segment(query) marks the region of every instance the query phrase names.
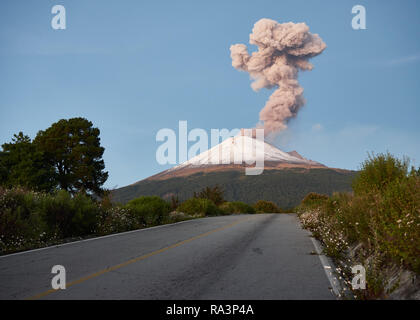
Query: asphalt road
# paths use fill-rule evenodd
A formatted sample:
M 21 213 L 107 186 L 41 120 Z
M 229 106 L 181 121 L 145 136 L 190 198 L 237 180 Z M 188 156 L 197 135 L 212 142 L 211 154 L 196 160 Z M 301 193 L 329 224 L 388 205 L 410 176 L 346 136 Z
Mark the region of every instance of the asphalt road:
M 218 299 L 336 299 L 329 288 L 330 284 L 318 256 L 312 254 L 314 247 L 306 231 L 301 229 L 296 217 L 291 214 L 259 214 L 210 217 L 84 241 L 19 254 L 0 257 L 0 299 Z M 67 289 L 55 291 L 51 289 L 51 281 L 54 276 L 51 272 L 53 265 L 62 265 L 66 268 Z

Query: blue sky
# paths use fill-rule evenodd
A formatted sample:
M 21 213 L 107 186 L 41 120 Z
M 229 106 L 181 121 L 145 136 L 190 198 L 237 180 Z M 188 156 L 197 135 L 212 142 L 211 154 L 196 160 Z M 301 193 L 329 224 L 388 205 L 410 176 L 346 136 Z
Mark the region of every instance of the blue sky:
M 155 1 L 16 0 L 0 2 L 0 143 L 9 142 L 13 134 L 22 131 L 33 138 L 38 130 L 45 129 L 58 119 L 81 116 L 91 120 L 101 131 L 101 143 L 106 148 L 104 159 L 110 175 L 106 187 L 124 186 L 168 168 L 156 163 L 155 154 L 159 144 L 154 138 L 160 128 L 177 128 L 179 120 L 188 120 L 189 129 L 233 128 L 252 127 L 257 123 L 259 113 L 272 91 L 264 90 L 256 93 L 250 87 L 248 74 L 235 70 L 231 65 L 229 46 L 235 43 L 248 43 L 250 33 L 255 22 L 262 18 L 270 18 L 282 22 L 306 22 L 312 33 L 318 33 L 327 45 L 327 49 L 312 61 L 315 67 L 313 71 L 300 74 L 299 80 L 305 91 L 306 105 L 287 131 L 277 138 L 276 145 L 287 151 L 295 149 L 304 156 L 333 167 L 356 169 L 370 151 L 410 156 L 416 166 L 420 165 L 419 87 L 420 59 L 420 1 L 279 1 Z M 57 4 L 65 5 L 67 15 L 67 30 L 51 29 L 51 7 Z M 365 5 L 367 13 L 367 30 L 351 29 L 351 8 L 357 4 Z

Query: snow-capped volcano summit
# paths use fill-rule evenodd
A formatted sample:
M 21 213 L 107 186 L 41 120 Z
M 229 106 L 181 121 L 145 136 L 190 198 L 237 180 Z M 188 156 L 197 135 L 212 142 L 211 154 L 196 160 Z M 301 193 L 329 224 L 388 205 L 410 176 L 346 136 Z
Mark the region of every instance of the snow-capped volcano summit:
M 113 191 L 113 200 L 124 203 L 139 196 L 150 195 L 157 195 L 165 199 L 177 199 L 183 201 L 192 197 L 194 193 L 208 186 L 218 185 L 224 190 L 227 201 L 242 201 L 248 203 L 253 203 L 262 199 L 275 202 L 284 207 L 295 207 L 310 192 L 329 194 L 335 191 L 351 191 L 351 182 L 356 172 L 340 169 L 327 167 L 319 163 L 305 158 L 295 151 L 285 152 L 266 142 L 263 138 L 257 139 L 252 135 L 239 135 L 228 138 L 210 149 L 193 156 L 188 160 L 172 168 Z M 188 151 L 196 150 L 194 145 Z M 261 160 L 264 160 L 261 171 Z
M 272 169 L 290 167 L 326 167 L 317 162 L 303 158 L 302 156 L 295 151 L 289 152 L 285 152 L 264 141 L 251 136 L 244 135 L 243 130 L 238 135 L 228 138 L 219 144 L 211 148 L 172 168 L 153 176 L 153 178 L 158 178 L 175 175 L 177 176 L 202 171 L 212 171 L 223 170 L 229 168 L 238 168 L 254 166 L 256 163 L 261 164 L 266 168 Z
M 227 164 L 251 164 L 262 160 L 267 161 L 282 162 L 300 164 L 316 164 L 312 161 L 292 155 L 277 148 L 261 140 L 247 136 L 238 135 L 238 136 L 228 138 L 221 143 L 210 149 L 169 170 L 176 170 L 188 166 L 201 166 Z

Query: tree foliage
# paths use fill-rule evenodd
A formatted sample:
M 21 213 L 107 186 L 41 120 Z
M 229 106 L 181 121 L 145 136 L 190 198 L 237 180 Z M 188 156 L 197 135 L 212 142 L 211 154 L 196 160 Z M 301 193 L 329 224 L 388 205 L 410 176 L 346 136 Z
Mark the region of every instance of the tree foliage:
M 403 178 L 408 175 L 409 160 L 407 158 L 399 159 L 393 156 L 389 153 L 381 154 L 369 154 L 367 159 L 362 164 L 361 169 L 358 175 L 355 179 L 352 186 L 355 193 L 360 194 L 372 191 L 377 191 L 381 192 L 385 190 L 390 183 Z
M 74 194 L 80 191 L 90 192 L 98 194 L 102 193 L 102 186 L 108 178 L 108 173 L 104 171 L 105 165 L 102 157 L 105 149 L 100 145 L 100 140 L 99 136 L 100 132 L 99 128 L 94 128 L 91 122 L 83 118 L 73 118 L 68 120 L 63 119 L 53 124 L 49 128 L 44 131 L 39 131 L 34 141 L 35 147 L 44 154 L 47 161 L 55 170 L 55 178 L 60 188 Z
M 10 143 L 6 143 L 2 145 L 2 150 L 0 153 L 0 184 L 7 187 L 19 186 L 39 191 L 51 191 L 55 188 L 56 184 L 54 180 L 54 169 L 45 161 L 45 157 L 42 151 L 38 150 L 29 137 L 21 132 L 19 134 L 15 134 Z

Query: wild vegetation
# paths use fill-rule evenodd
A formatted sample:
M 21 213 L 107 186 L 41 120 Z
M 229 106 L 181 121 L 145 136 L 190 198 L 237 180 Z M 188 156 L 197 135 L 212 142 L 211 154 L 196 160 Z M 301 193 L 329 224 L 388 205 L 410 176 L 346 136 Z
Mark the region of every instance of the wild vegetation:
M 108 206 L 105 201 L 99 202 L 82 193 L 72 195 L 68 191 L 62 190 L 52 193 L 37 192 L 19 188 L 5 189 L 0 186 L 0 253 L 5 253 L 34 248 L 91 235 L 101 235 L 131 230 L 160 223 L 161 211 L 157 208 L 153 211 L 149 211 L 150 206 L 147 207 L 149 215 L 155 213 L 156 219 L 147 219 L 148 215 L 143 215 L 144 207 L 140 205 L 133 207 L 129 205 L 123 206 Z
M 314 236 L 323 242 L 326 253 L 336 259 L 339 266 L 338 270 L 349 280 L 352 275 L 349 268 L 350 263 L 362 264 L 366 268 L 367 276 L 367 290 L 355 290 L 356 296 L 363 299 L 386 297 L 398 288 L 398 279 L 390 281 L 390 273 L 392 268 L 409 270 L 414 274 L 420 274 L 420 171 L 413 168 L 409 169 L 409 161 L 405 159 L 401 160 L 388 153 L 384 154 L 372 155 L 361 165 L 361 170 L 353 182 L 353 193 L 335 193 L 331 196 L 312 193 L 307 195 L 296 209 L 302 222 L 303 226 L 311 230 Z
M 178 208 L 178 211 L 185 213 L 192 216 L 214 216 L 223 214 L 223 212 L 215 205 L 213 201 L 205 198 L 191 198 L 182 203 Z
M 198 193 L 209 198 L 191 198 L 173 208 L 175 201 L 169 202 L 157 196 L 143 196 L 132 200 L 126 204 L 117 204 L 111 201 L 110 195 L 107 191 L 99 201 L 83 192 L 73 194 L 65 190 L 54 191 L 49 193 L 29 190 L 20 187 L 8 188 L 0 187 L 0 254 L 8 253 L 50 245 L 92 236 L 104 235 L 138 229 L 195 218 L 231 214 L 252 214 L 257 212 L 256 208 L 261 212 L 261 201 L 255 207 L 239 201 L 233 202 L 223 201 L 218 207 L 210 198 L 214 198 L 216 194 L 223 199 L 223 193 L 219 187 L 206 188 Z
M 254 207 L 257 213 L 279 213 L 284 212 L 284 210 L 278 207 L 274 202 L 270 201 L 262 200 L 260 200 L 255 203 Z
M 220 207 L 221 210 L 226 214 L 237 214 L 241 213 L 246 214 L 252 214 L 256 213 L 256 209 L 252 206 L 240 201 L 234 201 L 232 202 L 224 202 Z

